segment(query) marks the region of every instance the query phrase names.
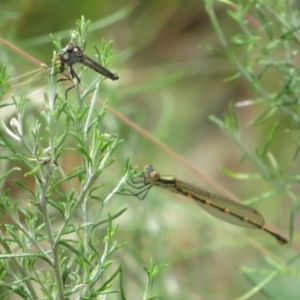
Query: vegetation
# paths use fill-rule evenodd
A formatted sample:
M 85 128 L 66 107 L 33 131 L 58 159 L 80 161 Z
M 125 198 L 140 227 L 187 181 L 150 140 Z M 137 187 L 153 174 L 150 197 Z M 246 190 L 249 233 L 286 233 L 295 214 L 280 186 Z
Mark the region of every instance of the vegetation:
M 93 7 L 80 4 L 70 12 L 68 1 L 61 3 L 58 11 L 52 2 L 39 7 L 30 1 L 22 4 L 12 1 L 4 5 L 5 17 L 0 25 L 2 29 L 14 19 L 14 28 L 1 37 L 2 44 L 12 41 L 25 51 L 48 62 L 54 47 L 53 63 L 57 53 L 70 41 L 85 48 L 86 53 L 120 76 L 120 81 L 110 81 L 83 66 L 75 66 L 82 83 L 64 95 L 70 81 L 57 82 L 59 75 L 57 64 L 21 85 L 25 78 L 15 77 L 28 68 L 29 62 L 23 62 L 21 50 L 16 55 L 6 48 L 1 48 L 1 60 L 0 94 L 1 129 L 0 133 L 1 279 L 0 299 L 273 299 L 298 299 L 298 241 L 299 123 L 299 8 L 297 3 L 288 1 L 177 1 L 160 2 L 97 4 Z M 263 231 L 238 228 L 212 218 L 186 198 L 153 188 L 143 201 L 117 193 L 135 173 L 150 163 L 162 173 L 173 175 L 211 191 L 233 198 L 232 192 L 261 212 L 269 228 L 286 236 L 290 242 L 289 246 L 280 245 Z M 81 17 L 71 35 L 68 30 L 83 13 L 90 23 Z M 8 14 L 9 10 L 19 12 L 18 17 Z M 101 42 L 99 36 L 115 42 Z M 54 14 L 58 22 L 50 22 Z

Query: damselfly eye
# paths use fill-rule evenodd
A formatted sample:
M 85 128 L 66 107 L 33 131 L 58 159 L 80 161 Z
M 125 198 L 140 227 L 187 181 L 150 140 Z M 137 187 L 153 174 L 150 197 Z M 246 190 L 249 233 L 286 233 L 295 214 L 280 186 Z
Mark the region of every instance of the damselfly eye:
M 150 165 L 146 165 L 144 168 L 144 173 L 149 174 L 150 176 L 151 172 L 155 171 L 154 170 L 153 167 Z

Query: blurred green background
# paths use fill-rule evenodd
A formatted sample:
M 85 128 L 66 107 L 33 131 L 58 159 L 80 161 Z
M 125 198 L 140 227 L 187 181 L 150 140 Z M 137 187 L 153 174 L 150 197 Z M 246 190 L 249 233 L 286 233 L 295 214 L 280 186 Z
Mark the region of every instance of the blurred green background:
M 120 75 L 120 80 L 113 83 L 106 81 L 103 89 L 102 100 L 109 97 L 109 105 L 163 142 L 204 173 L 243 200 L 256 196 L 271 189 L 271 185 L 261 180 L 248 180 L 240 181 L 230 178 L 220 171 L 220 165 L 236 172 L 256 172 L 251 163 L 241 161 L 242 153 L 220 129 L 207 118 L 212 115 L 222 118 L 231 102 L 244 101 L 254 96 L 246 80 L 226 81 L 237 71 L 228 61 L 214 51 L 209 50 L 207 46 L 219 46 L 219 42 L 205 9 L 203 1 L 182 0 L 164 1 L 92 1 L 64 0 L 24 1 L 2 0 L 0 14 L 1 38 L 7 40 L 43 62 L 50 63 L 54 50 L 49 35 L 61 36 L 63 47 L 69 40 L 69 31 L 75 28 L 75 21 L 83 16 L 91 22 L 85 52 L 93 58 L 94 53 L 93 44 L 100 48 L 102 39 L 113 40 L 114 55 L 111 70 Z M 154 289 L 158 294 L 158 299 L 234 299 L 245 293 L 265 276 L 256 274 L 251 280 L 241 273 L 240 267 L 268 269 L 264 256 L 283 259 L 292 251 L 278 245 L 274 239 L 261 231 L 240 229 L 211 218 L 190 200 L 153 188 L 145 200 L 140 201 L 132 197 L 116 196 L 108 208 L 112 212 L 124 207 L 129 207 L 128 211 L 115 222 L 120 222 L 118 242 L 128 241 L 128 245 L 123 249 L 125 289 L 129 299 L 141 299 L 146 278 L 141 266 L 148 265 L 150 256 L 156 265 L 169 264 L 159 276 Z M 102 192 L 110 191 L 113 184 L 120 178 L 125 159 L 129 157 L 133 165 L 139 166 L 139 171 L 149 162 L 162 174 L 173 175 L 211 191 L 220 193 L 176 159 L 110 113 L 104 120 L 104 130 L 111 134 L 116 133 L 125 141 L 118 151 L 117 162 L 105 173 L 103 180 L 106 184 Z M 288 234 L 290 209 L 292 205 L 283 194 L 259 202 L 255 206 L 268 221 Z M 252 151 L 261 144 L 272 124 L 266 124 L 264 128 L 250 127 L 246 124 L 264 108 L 264 104 L 238 108 L 239 119 L 243 141 Z M 0 43 L 0 65 L 6 64 L 13 77 L 34 70 L 36 66 Z M 36 109 L 42 106 L 47 78 L 45 73 L 35 80 L 11 90 L 13 94 L 28 93 L 33 105 L 33 113 L 39 113 Z M 265 293 L 260 293 L 250 299 L 299 299 L 281 297 L 282 287 L 288 284 L 291 291 L 296 288 L 292 280 L 274 278 L 266 287 Z M 280 161 L 287 164 L 287 168 L 297 169 L 300 165 L 290 163 L 293 149 L 287 144 L 283 150 L 284 126 L 272 145 L 272 150 Z M 215 6 L 219 22 L 228 36 L 236 35 L 239 29 L 227 13 L 228 7 L 216 2 Z M 272 74 L 263 83 L 273 89 L 276 78 Z M 72 158 L 65 160 L 66 168 L 72 168 Z M 282 117 L 281 124 L 287 121 Z M 4 118 L 12 118 L 9 114 Z

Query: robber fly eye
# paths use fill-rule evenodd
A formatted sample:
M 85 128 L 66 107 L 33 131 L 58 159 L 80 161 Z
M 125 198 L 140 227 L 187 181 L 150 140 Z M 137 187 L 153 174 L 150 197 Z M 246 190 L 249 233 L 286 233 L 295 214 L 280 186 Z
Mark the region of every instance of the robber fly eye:
M 72 53 L 74 49 L 75 48 L 73 44 L 68 44 L 65 49 L 64 48 L 65 53 Z

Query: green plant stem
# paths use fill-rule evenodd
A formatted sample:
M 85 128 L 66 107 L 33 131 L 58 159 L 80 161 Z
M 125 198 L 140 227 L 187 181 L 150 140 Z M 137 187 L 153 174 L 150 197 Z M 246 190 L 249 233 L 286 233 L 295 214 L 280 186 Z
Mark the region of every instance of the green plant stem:
M 11 259 L 16 267 L 19 273 L 21 274 L 22 278 L 28 278 L 32 277 L 28 274 L 26 270 L 18 261 L 18 260 L 12 257 Z M 13 252 L 6 241 L 4 236 L 3 235 L 1 230 L 0 232 L 1 240 L 1 244 L 4 248 L 7 254 L 14 254 Z M 30 280 L 27 280 L 24 282 L 31 295 L 33 298 L 34 299 L 38 299 L 38 297 L 32 284 Z
M 59 262 L 58 245 L 55 241 L 54 235 L 53 235 L 52 231 L 52 227 L 49 219 L 49 215 L 47 203 L 46 198 L 45 187 L 43 190 L 42 198 L 40 202 L 40 203 L 42 214 L 44 218 L 45 226 L 49 239 L 53 256 L 53 267 L 57 285 L 58 293 L 59 300 L 64 300 L 64 288 L 63 284 L 62 279 Z

